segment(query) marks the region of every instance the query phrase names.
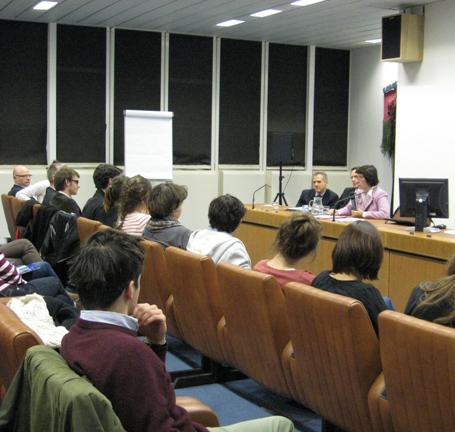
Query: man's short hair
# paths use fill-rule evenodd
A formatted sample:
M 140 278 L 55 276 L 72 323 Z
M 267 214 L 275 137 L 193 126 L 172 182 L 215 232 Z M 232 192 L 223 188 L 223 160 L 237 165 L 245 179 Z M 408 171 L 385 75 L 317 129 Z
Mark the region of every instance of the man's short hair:
M 152 190 L 150 195 L 149 208 L 150 215 L 155 219 L 163 219 L 168 216 L 169 216 L 181 205 L 188 195 L 187 187 L 170 182 L 167 182 L 156 185 Z
M 50 183 L 52 183 L 53 179 L 53 178 L 58 171 L 65 166 L 65 164 L 56 160 L 54 160 L 47 170 L 47 178 Z
M 314 177 L 318 175 L 322 175 L 324 180 L 324 181 L 328 181 L 328 177 L 326 172 L 321 171 L 317 171 L 313 173 L 312 178 L 313 179 Z
M 332 253 L 332 260 L 333 264 L 332 271 L 335 273 L 347 273 L 363 279 L 375 280 L 383 260 L 383 247 L 380 235 L 375 226 L 366 221 L 357 221 L 347 226 L 342 232 L 338 240 Z
M 57 171 L 55 175 L 54 180 L 54 188 L 58 191 L 63 191 L 65 188 L 65 182 L 66 180 L 70 181 L 75 177 L 79 178 L 80 177 L 78 173 L 78 172 L 71 168 L 67 167 L 64 167 Z
M 246 210 L 242 202 L 237 198 L 231 195 L 227 194 L 216 198 L 210 203 L 208 215 L 210 226 L 219 231 L 230 233 L 236 230 L 242 219 L 246 215 Z
M 96 189 L 106 189 L 109 184 L 109 180 L 115 177 L 124 171 L 119 168 L 110 164 L 99 164 L 93 174 L 93 178 Z
M 83 307 L 88 310 L 104 310 L 111 306 L 122 294 L 132 280 L 138 288 L 138 281 L 143 269 L 145 253 L 139 239 L 124 232 L 108 228 L 98 231 L 86 239 L 72 261 L 69 274 L 71 282 L 75 285 Z

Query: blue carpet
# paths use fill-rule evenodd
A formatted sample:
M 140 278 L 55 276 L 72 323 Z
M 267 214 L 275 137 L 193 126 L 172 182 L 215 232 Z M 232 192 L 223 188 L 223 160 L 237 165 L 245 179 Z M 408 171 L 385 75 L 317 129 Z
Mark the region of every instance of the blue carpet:
M 321 432 L 321 420 L 318 415 L 294 401 L 274 393 L 250 379 L 243 379 L 221 384 L 215 384 L 177 389 L 175 393 L 179 396 L 194 396 L 212 408 L 217 413 L 221 426 L 271 415 L 282 415 L 292 420 L 297 430 L 301 432 Z M 168 337 L 169 351 L 167 355 L 166 366 L 169 371 L 183 370 L 200 366 L 200 357 L 199 353 L 181 341 Z

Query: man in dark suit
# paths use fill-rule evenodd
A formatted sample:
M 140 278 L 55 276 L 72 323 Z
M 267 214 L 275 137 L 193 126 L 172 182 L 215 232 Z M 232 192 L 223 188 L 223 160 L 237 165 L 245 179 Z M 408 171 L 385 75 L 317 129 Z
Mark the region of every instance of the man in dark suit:
M 338 199 L 338 195 L 329 189 L 327 188 L 328 182 L 328 177 L 326 173 L 321 171 L 313 173 L 313 189 L 309 189 L 303 190 L 299 199 L 295 207 L 300 207 L 304 205 L 309 205 L 310 201 L 314 200 L 315 197 L 322 197 L 323 206 L 328 206 L 332 207 Z
M 81 216 L 82 212 L 76 201 L 73 200 L 72 196 L 78 194 L 79 184 L 79 175 L 75 170 L 68 167 L 63 167 L 55 174 L 54 181 L 54 187 L 57 192 L 51 200 L 50 205 L 66 212 L 76 214 L 77 216 Z
M 21 190 L 30 185 L 32 175 L 29 170 L 29 169 L 24 166 L 18 166 L 14 167 L 13 174 L 14 185 L 8 193 L 9 196 L 16 196 L 17 192 Z
M 94 170 L 93 179 L 97 190 L 96 191 L 92 198 L 89 199 L 85 205 L 82 212 L 83 217 L 90 219 L 99 221 L 108 226 L 113 226 L 117 220 L 118 215 L 117 212 L 111 212 L 107 213 L 104 208 L 104 195 L 106 190 L 110 185 L 113 178 L 122 173 L 121 169 L 113 165 L 107 164 L 101 164 Z
M 339 199 L 340 199 L 341 203 L 340 201 L 336 206 L 336 210 L 337 209 L 344 207 L 348 202 L 347 198 L 353 195 L 357 186 L 356 187 L 357 183 L 356 171 L 357 167 L 352 167 L 354 168 L 351 168 L 350 176 L 353 186 L 354 187 L 349 187 L 345 188 L 342 194 Z M 345 201 L 341 201 L 342 200 L 343 200 L 346 199 Z

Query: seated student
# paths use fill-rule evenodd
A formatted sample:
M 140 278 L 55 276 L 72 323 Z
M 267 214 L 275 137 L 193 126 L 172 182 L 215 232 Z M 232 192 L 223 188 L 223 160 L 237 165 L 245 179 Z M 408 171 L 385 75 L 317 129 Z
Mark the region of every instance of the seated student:
M 54 187 L 54 178 L 57 171 L 67 165 L 54 160 L 47 170 L 47 179 L 40 181 L 20 190 L 16 195 L 16 198 L 26 201 L 32 199 L 44 204 L 49 204 L 53 196 L 57 193 Z
M 23 189 L 30 185 L 32 175 L 27 167 L 18 165 L 14 168 L 13 172 L 13 176 L 14 184 L 8 193 L 9 196 L 13 196 L 15 197 L 18 192 Z
M 139 174 L 126 180 L 123 186 L 118 205 L 119 209 L 119 219 L 115 227 L 137 237 L 141 237 L 145 227 L 150 218 L 148 205 L 152 188 L 151 182 Z
M 353 206 L 352 199 L 347 205 L 336 211 L 337 215 L 345 216 L 352 215 L 353 217 L 369 219 L 382 219 L 390 217 L 390 206 L 387 193 L 378 186 L 379 180 L 377 170 L 373 165 L 364 165 L 356 169 L 357 187 L 355 201 L 355 206 Z
M 76 285 L 84 308 L 78 321 L 63 338 L 60 352 L 72 369 L 88 378 L 110 401 L 125 430 L 132 432 L 210 431 L 215 432 L 294 432 L 292 422 L 282 417 L 271 417 L 221 428 L 206 428 L 198 423 L 192 422 L 186 410 L 176 405 L 176 398 L 170 377 L 165 367 L 166 343 L 166 320 L 161 310 L 154 305 L 137 303 L 140 290 L 140 276 L 143 269 L 145 254 L 137 238 L 116 230 L 106 229 L 94 233 L 85 241 L 72 264 L 71 279 Z M 146 337 L 145 343 L 136 337 L 138 330 Z
M 257 263 L 254 270 L 273 275 L 278 281 L 283 289 L 288 282 L 298 282 L 310 285 L 316 276 L 311 271 L 295 268 L 302 265 L 302 262 L 311 255 L 315 256 L 317 245 L 321 237 L 322 226 L 311 214 L 298 212 L 293 214 L 281 224 L 274 242 L 274 246 L 275 256 L 270 260 L 262 260 Z
M 57 192 L 50 201 L 50 205 L 68 213 L 73 213 L 80 217 L 82 213 L 80 208 L 76 202 L 72 197 L 77 194 L 80 187 L 79 182 L 80 175 L 74 169 L 67 167 L 63 167 L 54 175 L 54 185 Z
M 83 208 L 82 212 L 82 216 L 89 219 L 99 221 L 108 226 L 113 226 L 117 219 L 117 214 L 107 214 L 104 208 L 104 200 L 105 192 L 110 185 L 114 177 L 122 173 L 121 169 L 113 165 L 107 164 L 100 164 L 94 171 L 93 178 L 96 189 L 96 191 L 92 198 L 89 199 Z
M 338 199 L 338 195 L 334 192 L 327 188 L 328 183 L 328 177 L 326 173 L 322 171 L 314 172 L 313 174 L 312 180 L 313 184 L 313 189 L 307 189 L 303 190 L 299 199 L 295 207 L 300 207 L 304 205 L 309 205 L 312 200 L 316 197 L 322 197 L 323 206 L 328 206 L 332 207 Z
M 425 282 L 420 284 L 414 288 L 405 309 L 404 313 L 428 321 L 433 322 L 451 327 L 455 327 L 455 255 L 451 255 L 453 256 L 448 260 L 446 270 L 446 275 L 434 282 Z
M 381 294 L 374 285 L 362 281 L 366 280 L 375 280 L 383 260 L 383 246 L 379 232 L 371 223 L 364 221 L 358 221 L 348 225 L 342 232 L 332 253 L 332 270 L 323 271 L 313 281 L 312 286 L 323 290 L 353 298 L 362 302 L 366 309 L 375 330 L 378 334 L 378 314 L 388 308 Z
M 2 253 L 0 253 L 0 297 L 23 296 L 29 294 L 36 293 L 41 295 L 54 297 L 74 307 L 74 303 L 53 271 L 46 274 L 46 270 L 51 269 L 48 263 L 38 263 L 38 267 L 36 271 L 24 274 L 24 277 L 21 276 L 15 266 L 8 261 Z
M 186 249 L 192 231 L 182 225 L 178 220 L 182 212 L 183 201 L 187 198 L 188 192 L 186 186 L 177 185 L 176 183 L 166 182 L 153 187 L 150 197 L 149 204 L 149 210 L 151 217 L 146 226 L 141 237 L 160 243 L 165 250 L 169 246 L 174 246 L 182 249 Z
M 104 193 L 104 199 L 103 204 L 104 210 L 107 216 L 104 224 L 109 226 L 114 227 L 118 220 L 119 206 L 120 197 L 124 186 L 128 177 L 122 174 L 120 174 L 112 179 L 111 183 Z
M 251 268 L 251 261 L 244 245 L 240 240 L 231 235 L 237 229 L 245 214 L 246 210 L 242 202 L 237 198 L 231 195 L 227 194 L 214 199 L 210 204 L 208 214 L 210 226 L 209 229 L 197 230 L 192 233 L 188 241 L 187 250 L 203 255 L 211 257 L 216 264 L 220 262 L 229 262 L 236 265 L 247 268 Z
M 346 206 L 348 198 L 352 196 L 357 188 L 357 180 L 356 171 L 357 167 L 353 167 L 350 172 L 350 176 L 353 187 L 348 187 L 344 189 L 339 199 L 340 202 L 337 204 L 335 208 L 338 209 L 343 207 Z

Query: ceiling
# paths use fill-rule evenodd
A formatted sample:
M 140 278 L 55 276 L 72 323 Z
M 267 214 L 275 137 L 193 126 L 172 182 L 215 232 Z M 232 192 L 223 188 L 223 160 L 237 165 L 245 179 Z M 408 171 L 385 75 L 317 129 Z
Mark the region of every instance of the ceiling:
M 304 7 L 290 6 L 291 0 L 200 0 L 59 0 L 58 5 L 48 11 L 40 11 L 31 9 L 39 0 L 0 0 L 0 19 L 110 27 L 162 31 L 177 33 L 214 36 L 230 38 L 264 41 L 339 49 L 354 49 L 366 46 L 365 40 L 381 38 L 381 17 L 395 14 L 416 7 L 413 12 L 422 13 L 423 5 L 447 0 L 330 0 Z M 280 9 L 281 13 L 264 18 L 253 18 L 249 14 L 270 8 Z M 229 28 L 216 27 L 216 23 L 236 18 L 246 22 Z

